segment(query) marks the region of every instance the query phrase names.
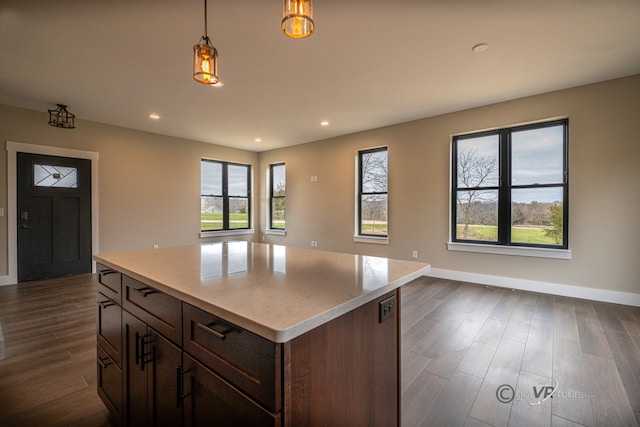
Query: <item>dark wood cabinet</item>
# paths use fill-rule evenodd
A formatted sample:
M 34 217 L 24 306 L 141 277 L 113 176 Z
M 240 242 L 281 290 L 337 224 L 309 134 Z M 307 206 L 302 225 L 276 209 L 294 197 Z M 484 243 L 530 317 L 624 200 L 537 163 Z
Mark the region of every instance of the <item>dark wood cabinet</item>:
M 400 292 L 395 290 L 306 333 L 284 344 L 285 426 L 373 426 L 383 427 L 400 425 L 401 392 L 400 387 L 400 325 L 398 309 L 400 305 Z M 396 298 L 393 303 L 396 308 L 390 316 L 383 317 L 382 306 L 392 298 Z
M 181 301 L 125 275 L 122 280 L 123 296 L 123 300 L 122 307 L 127 311 L 142 320 L 165 337 L 169 339 L 178 346 L 182 346 L 182 305 Z
M 124 370 L 125 424 L 131 426 L 181 426 L 182 411 L 181 404 L 181 390 L 182 354 L 181 350 L 138 318 L 123 310 L 123 328 L 126 345 L 126 360 Z
M 281 344 L 277 344 L 243 329 L 220 318 L 188 304 L 184 303 L 183 308 L 184 317 L 183 322 L 184 351 L 200 361 L 206 366 L 263 405 L 272 412 L 277 412 L 281 410 Z
M 114 301 L 119 305 L 121 305 L 121 286 L 122 274 L 99 263 L 96 264 L 96 269 L 98 277 L 98 291 L 109 298 Z
M 213 425 L 223 427 L 242 427 L 281 426 L 281 413 L 272 414 L 225 380 L 192 358 L 188 354 L 184 354 L 184 426 L 198 426 Z
M 97 340 L 98 344 L 109 357 L 121 368 L 122 366 L 122 309 L 117 303 L 98 292 L 97 303 Z
M 99 345 L 97 348 L 97 390 L 98 394 L 110 412 L 113 418 L 116 422 L 121 423 L 123 410 L 123 403 L 122 370 L 108 355 Z
M 399 290 L 394 290 L 284 343 L 275 343 L 236 325 L 127 276 L 105 268 L 100 275 L 101 285 L 98 295 L 98 393 L 117 422 L 126 426 L 279 426 L 283 427 L 341 425 L 392 426 L 400 424 L 400 379 Z M 101 292 L 108 288 L 115 300 Z

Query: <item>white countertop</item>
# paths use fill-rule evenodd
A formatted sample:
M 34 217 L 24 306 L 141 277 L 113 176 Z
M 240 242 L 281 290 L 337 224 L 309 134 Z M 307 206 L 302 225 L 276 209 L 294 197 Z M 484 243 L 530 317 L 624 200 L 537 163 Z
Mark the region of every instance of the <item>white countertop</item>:
M 423 263 L 366 256 L 238 241 L 122 252 L 94 254 L 95 260 L 146 284 L 275 342 L 286 342 L 409 282 L 429 271 L 431 266 Z

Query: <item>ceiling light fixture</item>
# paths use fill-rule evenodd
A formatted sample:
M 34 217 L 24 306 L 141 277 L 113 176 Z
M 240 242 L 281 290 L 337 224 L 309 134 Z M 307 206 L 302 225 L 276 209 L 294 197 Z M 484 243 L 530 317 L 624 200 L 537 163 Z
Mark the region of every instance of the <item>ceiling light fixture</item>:
M 313 9 L 311 0 L 284 0 L 283 11 L 283 17 L 281 27 L 284 33 L 288 36 L 294 38 L 304 38 L 309 36 L 314 32 Z
M 478 53 L 483 52 L 487 50 L 489 46 L 488 43 L 478 43 L 472 47 L 472 51 Z
M 67 111 L 67 106 L 62 104 L 57 104 L 57 108 L 54 110 L 48 110 L 49 114 L 49 120 L 48 124 L 55 127 L 63 128 L 67 129 L 71 129 L 75 128 L 75 115 Z
M 160 115 L 156 113 L 152 113 L 148 114 L 148 116 L 149 118 L 154 120 L 158 120 L 160 119 Z
M 211 42 L 207 34 L 207 0 L 204 0 L 204 34 L 199 41 L 194 47 L 194 68 L 193 77 L 197 82 L 208 85 L 217 85 L 220 81 L 218 74 L 218 52 Z
M 328 126 L 330 124 L 328 120 L 323 120 L 320 122 L 321 126 Z

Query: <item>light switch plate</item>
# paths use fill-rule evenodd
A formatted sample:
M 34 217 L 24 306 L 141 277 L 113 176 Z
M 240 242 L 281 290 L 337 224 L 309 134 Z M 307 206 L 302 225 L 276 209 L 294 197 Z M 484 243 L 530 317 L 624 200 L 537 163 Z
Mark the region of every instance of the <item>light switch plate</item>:
M 4 215 L 4 208 L 0 208 L 0 217 L 3 217 Z

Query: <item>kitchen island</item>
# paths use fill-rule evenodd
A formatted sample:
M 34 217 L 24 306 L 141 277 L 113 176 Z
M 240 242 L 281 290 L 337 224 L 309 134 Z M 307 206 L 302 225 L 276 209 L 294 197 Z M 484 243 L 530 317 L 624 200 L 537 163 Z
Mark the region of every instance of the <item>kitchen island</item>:
M 215 425 L 276 425 L 280 426 L 315 425 L 400 425 L 400 334 L 399 330 L 400 286 L 428 272 L 429 265 L 416 262 L 237 241 L 197 245 L 94 255 L 98 265 L 98 392 L 116 421 L 124 425 L 204 425 L 216 419 Z

